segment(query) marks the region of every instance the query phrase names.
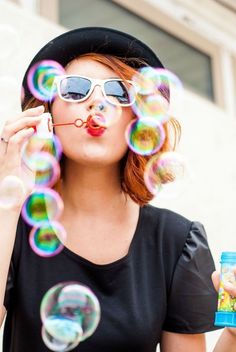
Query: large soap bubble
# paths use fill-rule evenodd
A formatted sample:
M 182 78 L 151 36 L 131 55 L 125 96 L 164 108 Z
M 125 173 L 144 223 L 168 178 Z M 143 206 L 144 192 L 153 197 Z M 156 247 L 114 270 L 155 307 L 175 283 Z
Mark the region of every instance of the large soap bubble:
M 97 327 L 100 320 L 100 305 L 98 299 L 89 288 L 77 282 L 63 282 L 54 286 L 48 291 L 47 291 L 42 300 L 40 310 L 41 319 L 43 324 L 42 333 L 42 337 L 45 344 L 53 351 L 69 351 L 77 346 L 82 341 L 83 341 L 93 334 Z

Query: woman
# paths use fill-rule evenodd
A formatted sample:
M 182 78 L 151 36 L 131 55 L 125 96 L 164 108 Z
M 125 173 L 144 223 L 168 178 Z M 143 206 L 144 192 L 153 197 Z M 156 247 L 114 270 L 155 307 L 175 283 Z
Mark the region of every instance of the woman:
M 102 312 L 101 321 L 95 333 L 78 347 L 79 351 L 115 352 L 136 351 L 154 352 L 158 343 L 161 343 L 161 351 L 205 351 L 204 332 L 214 330 L 214 313 L 216 309 L 217 294 L 211 281 L 214 266 L 202 224 L 192 222 L 173 212 L 148 206 L 152 196 L 144 185 L 143 172 L 148 158 L 139 156 L 127 149 L 124 134 L 127 124 L 135 118 L 126 95 L 125 84 L 122 88 L 122 101 L 117 99 L 121 109 L 114 109 L 113 114 L 121 114 L 114 124 L 105 129 L 100 128 L 98 134 L 94 133 L 95 128 L 55 127 L 55 131 L 63 146 L 62 178 L 57 186 L 65 206 L 60 221 L 66 230 L 67 236 L 64 251 L 49 260 L 39 257 L 30 249 L 27 238 L 30 228 L 18 217 L 26 195 L 19 201 L 19 205 L 7 212 L 0 209 L 1 224 L 4 229 L 0 260 L 2 320 L 7 309 L 7 316 L 4 334 L 4 351 L 48 351 L 41 338 L 41 324 L 39 314 L 39 307 L 43 294 L 58 282 L 69 281 L 78 281 L 90 287 L 98 297 Z M 1 146 L 1 180 L 5 175 L 13 174 L 25 178 L 20 161 L 20 151 L 23 144 L 33 133 L 33 127 L 38 124 L 45 109 L 50 110 L 55 124 L 80 118 L 86 122 L 92 112 L 99 107 L 98 117 L 106 117 L 105 101 L 114 95 L 105 85 L 106 80 L 130 80 L 137 69 L 145 65 L 163 67 L 156 55 L 143 43 L 127 34 L 106 28 L 80 28 L 66 33 L 47 44 L 35 57 L 29 66 L 23 83 L 25 89 L 24 110 L 19 119 L 6 125 L 2 133 Z M 34 108 L 41 103 L 33 98 L 26 84 L 27 73 L 34 63 L 44 59 L 53 59 L 64 65 L 66 78 L 73 76 L 80 88 L 82 76 L 88 78 L 89 89 L 83 95 L 71 96 L 69 91 L 63 92 L 58 84 L 58 93 L 53 102 Z M 233 351 L 236 344 L 236 334 L 233 329 L 225 329 L 215 351 Z M 168 135 L 160 152 L 171 149 L 172 143 Z M 178 125 L 172 120 L 171 124 L 177 139 Z M 218 276 L 214 273 L 214 281 L 217 288 Z M 117 87 L 113 81 L 115 92 Z

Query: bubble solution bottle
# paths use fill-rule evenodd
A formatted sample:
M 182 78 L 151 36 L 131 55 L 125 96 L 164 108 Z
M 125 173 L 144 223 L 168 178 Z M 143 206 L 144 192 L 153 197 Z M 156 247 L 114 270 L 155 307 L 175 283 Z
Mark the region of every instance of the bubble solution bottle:
M 236 252 L 222 252 L 221 257 L 221 266 L 220 285 L 218 295 L 218 306 L 217 311 L 215 314 L 215 325 L 218 326 L 236 327 L 236 297 L 232 297 L 228 292 L 226 292 L 223 285 L 229 283 L 236 285 L 236 275 L 234 271 L 236 267 Z

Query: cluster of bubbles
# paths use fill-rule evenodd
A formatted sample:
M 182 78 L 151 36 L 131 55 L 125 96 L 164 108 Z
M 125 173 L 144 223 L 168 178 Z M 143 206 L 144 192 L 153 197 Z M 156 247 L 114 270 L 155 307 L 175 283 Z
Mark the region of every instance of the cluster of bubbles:
M 29 242 L 34 252 L 43 257 L 51 257 L 60 253 L 66 240 L 66 231 L 59 221 L 61 215 L 64 207 L 63 202 L 58 193 L 52 187 L 57 183 L 60 178 L 60 168 L 59 164 L 62 154 L 62 146 L 57 136 L 53 134 L 49 137 L 44 132 L 45 126 L 49 128 L 49 124 L 44 122 L 44 129 L 37 125 L 37 132 L 25 144 L 22 149 L 22 157 L 23 163 L 35 174 L 35 184 L 34 191 L 28 198 L 24 204 L 22 210 L 22 216 L 32 227 L 29 237 Z M 100 306 L 98 300 L 89 288 L 82 285 L 76 282 L 64 282 L 58 284 L 50 289 L 44 296 L 41 303 L 40 311 L 42 323 L 42 338 L 46 346 L 53 351 L 68 351 L 75 348 L 79 343 L 89 337 L 96 329 L 100 319 Z M 59 75 L 63 74 L 63 68 L 56 62 L 45 60 L 34 65 L 29 72 L 27 79 L 28 85 L 31 92 L 37 99 L 44 101 L 49 101 L 54 98 L 56 93 L 54 83 L 55 78 Z
M 89 288 L 77 282 L 64 282 L 54 286 L 46 292 L 42 300 L 40 310 L 42 325 L 42 338 L 47 347 L 54 351 L 69 351 L 73 349 L 82 341 L 83 341 L 93 334 L 99 323 L 101 314 L 99 302 L 97 298 Z
M 129 91 L 130 101 L 134 101 L 132 108 L 138 118 L 128 124 L 125 134 L 126 140 L 129 148 L 137 154 L 150 157 L 145 169 L 144 175 L 144 179 L 147 189 L 155 196 L 160 195 L 163 197 L 170 197 L 177 196 L 182 190 L 185 183 L 187 169 L 185 160 L 182 156 L 175 152 L 161 152 L 166 139 L 166 128 L 165 123 L 169 121 L 172 117 L 177 117 L 181 103 L 183 88 L 182 84 L 178 77 L 169 70 L 149 67 L 143 67 L 137 72 L 133 78 L 133 85 Z
M 44 257 L 49 257 L 58 254 L 63 248 L 63 244 L 66 238 L 66 233 L 63 227 L 58 222 L 63 210 L 63 202 L 57 191 L 50 188 L 60 179 L 60 171 L 59 162 L 62 150 L 61 145 L 58 138 L 54 135 L 50 138 L 44 139 L 40 137 L 36 133 L 27 141 L 22 149 L 22 159 L 24 164 L 34 175 L 35 180 L 34 190 L 24 203 L 21 213 L 25 221 L 32 226 L 29 238 L 30 244 L 35 253 Z

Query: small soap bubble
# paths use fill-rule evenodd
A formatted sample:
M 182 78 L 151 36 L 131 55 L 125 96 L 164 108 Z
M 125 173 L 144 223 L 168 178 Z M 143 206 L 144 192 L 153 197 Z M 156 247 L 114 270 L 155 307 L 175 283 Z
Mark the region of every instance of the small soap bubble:
M 45 319 L 42 329 L 42 337 L 43 341 L 48 348 L 53 351 L 69 351 L 77 347 L 81 340 L 83 332 L 80 324 L 70 319 L 65 318 L 61 316 L 50 316 Z
M 161 95 L 163 94 L 157 93 L 156 94 L 142 95 L 140 95 L 136 94 L 134 103 L 132 106 L 132 108 L 135 113 L 137 117 L 144 120 L 146 118 L 152 118 L 160 122 L 161 123 L 163 123 L 169 120 L 170 116 L 168 115 L 169 103 L 166 98 Z M 131 90 L 129 94 L 132 94 Z
M 183 92 L 183 86 L 181 81 L 175 74 L 168 70 L 164 69 L 148 67 L 144 67 L 133 76 L 134 87 L 129 90 L 130 99 L 134 99 L 135 103 L 131 106 L 138 118 L 145 118 L 146 116 L 156 118 L 162 123 L 167 121 L 171 117 L 176 117 L 180 115 L 181 111 Z
M 37 134 L 35 134 L 29 138 L 22 148 L 21 155 L 22 153 L 22 159 L 25 164 L 30 168 L 31 168 L 31 161 L 32 157 L 35 153 L 46 152 L 53 156 L 54 157 L 59 161 L 61 157 L 62 153 L 62 147 L 60 141 L 56 135 L 54 134 L 52 138 L 48 138 L 48 139 L 38 137 Z
M 27 199 L 24 204 L 22 208 L 22 215 L 26 222 L 33 226 L 39 226 L 46 221 L 57 220 L 60 216 L 63 210 L 63 202 L 61 198 L 58 193 L 51 189 L 47 188 L 37 188 Z
M 12 26 L 4 24 L 0 24 L 0 49 L 1 47 L 0 56 L 0 60 L 3 61 L 9 59 L 17 53 L 19 49 L 20 43 L 20 38 L 18 33 Z
M 50 154 L 46 152 L 38 152 L 34 153 L 33 153 L 31 157 L 28 161 L 29 161 L 28 166 L 29 166 L 31 170 L 35 172 L 35 185 L 38 187 L 52 187 L 58 180 L 60 176 L 60 169 L 59 164 L 55 157 L 54 157 Z
M 72 349 L 81 341 L 83 341 L 94 333 L 100 320 L 100 305 L 98 299 L 89 288 L 77 282 L 63 282 L 52 287 L 44 296 L 41 303 L 40 310 L 41 319 L 43 324 L 43 339 L 46 345 L 49 347 L 48 340 L 50 341 L 51 349 L 57 351 L 57 345 L 64 345 L 65 351 Z M 56 346 L 53 345 L 55 341 Z
M 52 60 L 43 60 L 33 65 L 29 71 L 27 78 L 27 82 L 29 89 L 34 97 L 42 101 L 51 101 L 56 94 L 56 90 L 55 79 L 56 77 L 64 74 L 65 72 L 64 68 L 57 62 Z
M 154 67 L 147 66 L 142 68 L 133 76 L 132 81 L 134 82 L 135 92 L 136 94 L 143 95 L 147 95 L 155 93 L 157 89 L 158 85 L 158 75 Z
M 169 104 L 167 114 L 172 117 L 180 117 L 182 113 L 183 90 L 183 85 L 180 79 L 172 72 L 166 69 L 162 69 L 158 68 L 156 70 L 159 77 L 158 90 L 159 91 L 161 92 L 163 96 L 168 97 Z
M 88 123 L 92 128 L 97 127 L 104 127 L 106 128 L 114 124 L 120 119 L 122 111 L 122 107 L 117 105 L 111 104 L 113 103 L 106 101 L 105 99 L 100 101 L 99 101 L 94 104 L 93 107 L 90 112 L 91 113 L 90 118 Z
M 127 143 L 131 150 L 138 154 L 143 155 L 149 155 L 154 153 L 158 151 L 162 146 L 165 140 L 165 131 L 162 125 L 157 121 L 153 119 L 148 118 L 144 120 L 137 120 L 133 121 L 127 126 L 125 134 L 126 139 Z
M 12 175 L 7 175 L 0 183 L 0 207 L 6 209 L 12 209 L 15 207 L 20 205 L 24 199 L 24 198 L 26 194 L 26 190 L 24 185 L 22 181 L 19 177 Z
M 50 257 L 54 256 L 58 254 L 63 250 L 66 237 L 66 232 L 63 226 L 59 222 L 55 221 L 41 223 L 39 227 L 33 227 L 30 233 L 29 238 L 29 242 L 32 249 L 37 255 L 44 257 Z
M 161 154 L 153 156 L 148 162 L 145 169 L 144 175 L 144 179 L 146 186 L 151 193 L 156 196 L 157 195 L 163 198 L 173 198 L 179 196 L 183 191 L 186 185 L 189 180 L 189 175 L 186 162 L 182 155 L 175 152 L 165 152 Z

